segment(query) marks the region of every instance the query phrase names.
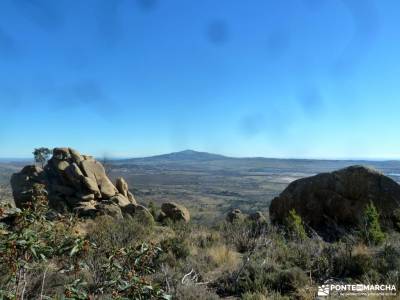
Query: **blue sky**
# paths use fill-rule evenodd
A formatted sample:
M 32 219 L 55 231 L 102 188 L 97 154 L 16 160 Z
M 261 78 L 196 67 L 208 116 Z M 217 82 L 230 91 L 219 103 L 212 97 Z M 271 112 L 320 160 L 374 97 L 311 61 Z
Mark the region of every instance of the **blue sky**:
M 400 85 L 398 81 L 400 77 L 400 2 L 395 0 L 256 0 L 252 1 L 236 0 L 114 0 L 57 1 L 49 0 L 1 0 L 0 9 L 0 157 L 29 157 L 34 147 L 72 146 L 87 154 L 121 157 L 140 156 L 190 149 L 240 156 L 331 158 L 400 158 Z

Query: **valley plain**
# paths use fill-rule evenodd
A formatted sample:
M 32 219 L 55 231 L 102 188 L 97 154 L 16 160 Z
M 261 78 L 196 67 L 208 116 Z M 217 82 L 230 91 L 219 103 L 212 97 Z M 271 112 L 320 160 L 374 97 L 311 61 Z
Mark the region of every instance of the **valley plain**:
M 122 175 L 127 181 L 139 203 L 148 205 L 151 200 L 158 206 L 163 202 L 174 201 L 181 203 L 188 207 L 195 222 L 204 223 L 214 223 L 221 219 L 233 208 L 238 208 L 245 212 L 249 212 L 258 210 L 267 214 L 270 201 L 284 190 L 289 183 L 297 179 L 358 164 L 372 167 L 400 182 L 400 162 L 396 161 L 307 160 L 289 159 L 251 158 L 233 158 L 208 153 L 186 150 L 186 151 L 151 157 L 112 161 L 107 163 L 110 176 L 114 179 Z
M 318 173 L 327 172 L 353 165 L 361 165 L 373 167 L 400 183 L 400 161 L 375 161 L 329 160 L 283 159 L 257 158 L 235 158 L 189 150 L 179 152 L 151 157 L 116 160 L 101 160 L 113 181 L 121 176 L 126 179 L 137 201 L 147 206 L 152 202 L 157 206 L 168 201 L 174 201 L 184 205 L 190 210 L 194 223 L 213 224 L 222 219 L 232 208 L 238 208 L 245 212 L 250 212 L 258 210 L 268 215 L 268 208 L 272 199 L 280 194 L 287 186 L 291 182 L 297 179 L 314 175 Z M 8 161 L 2 160 L 0 164 L 0 198 L 2 202 L 11 200 L 11 189 L 8 183 L 13 172 L 17 172 L 30 161 Z

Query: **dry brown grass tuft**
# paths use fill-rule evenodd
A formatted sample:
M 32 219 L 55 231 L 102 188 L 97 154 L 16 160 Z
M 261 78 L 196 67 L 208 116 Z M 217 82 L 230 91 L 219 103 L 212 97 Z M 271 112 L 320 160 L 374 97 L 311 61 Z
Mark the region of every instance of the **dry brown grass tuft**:
M 212 247 L 207 250 L 207 254 L 211 260 L 217 267 L 222 268 L 225 270 L 232 271 L 236 269 L 240 262 L 240 254 L 232 250 L 225 245 L 217 245 Z

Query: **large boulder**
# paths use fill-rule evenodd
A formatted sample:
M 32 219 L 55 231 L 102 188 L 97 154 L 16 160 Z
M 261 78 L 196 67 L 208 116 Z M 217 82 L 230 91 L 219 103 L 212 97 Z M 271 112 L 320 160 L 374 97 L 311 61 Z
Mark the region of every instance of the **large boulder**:
M 116 187 L 120 194 L 124 195 L 126 197 L 128 196 L 129 188 L 128 190 L 128 185 L 124 178 L 120 177 L 121 178 L 117 178 L 116 183 Z
M 161 207 L 161 213 L 159 219 L 160 221 L 164 221 L 165 219 L 169 219 L 173 221 L 181 221 L 186 222 L 186 223 L 190 221 L 190 214 L 187 208 L 174 202 L 166 202 L 168 203 L 163 203 Z
M 119 193 L 128 198 L 130 202 L 136 205 L 137 205 L 136 199 L 135 199 L 133 194 L 129 191 L 129 188 L 127 183 L 124 178 L 120 177 L 121 178 L 117 178 L 116 183 L 116 187 Z
M 121 194 L 117 194 L 111 198 L 109 199 L 112 201 L 118 204 L 121 208 L 125 207 L 129 205 L 133 205 L 135 206 L 138 204 L 135 202 L 131 202 L 129 198 Z
M 361 223 L 366 205 L 372 201 L 380 214 L 381 225 L 385 228 L 393 228 L 394 213 L 400 206 L 400 186 L 394 181 L 375 170 L 361 166 L 353 166 L 330 173 L 323 173 L 315 176 L 294 181 L 282 192 L 280 196 L 272 200 L 270 207 L 270 218 L 273 223 L 284 224 L 290 210 L 294 209 L 302 218 L 304 222 L 324 237 L 328 239 L 335 239 L 348 230 L 356 229 Z
M 117 179 L 117 188 L 109 179 L 102 164 L 90 156 L 82 155 L 76 150 L 69 148 L 54 148 L 52 157 L 48 162 L 44 169 L 34 166 L 27 166 L 23 168 L 21 172 L 14 174 L 11 179 L 11 184 L 15 201 L 17 207 L 23 207 L 26 202 L 33 201 L 36 190 L 38 187 L 46 193 L 50 207 L 60 212 L 67 210 L 74 212 L 82 216 L 93 216 L 101 214 L 109 214 L 119 218 L 124 213 L 131 211 L 135 212 L 137 203 L 129 189 L 128 185 L 123 178 Z
M 80 163 L 83 174 L 87 177 L 92 179 L 96 181 L 101 193 L 103 198 L 107 199 L 115 195 L 118 191 L 106 175 L 105 170 L 101 163 L 97 161 L 88 160 L 84 160 Z

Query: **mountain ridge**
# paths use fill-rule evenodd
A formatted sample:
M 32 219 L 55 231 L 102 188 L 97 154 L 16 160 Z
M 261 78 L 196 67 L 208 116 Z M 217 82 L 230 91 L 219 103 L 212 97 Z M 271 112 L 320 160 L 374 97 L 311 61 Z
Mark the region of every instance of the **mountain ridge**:
M 165 160 L 174 161 L 205 161 L 228 160 L 260 160 L 277 161 L 281 161 L 316 162 L 345 162 L 366 163 L 370 162 L 385 163 L 400 163 L 400 160 L 390 159 L 385 160 L 377 159 L 367 159 L 359 158 L 361 159 L 351 158 L 347 159 L 329 158 L 285 158 L 265 157 L 261 156 L 247 157 L 248 156 L 240 157 L 236 157 L 202 151 L 198 151 L 190 149 L 185 149 L 187 150 L 177 151 L 169 153 L 154 155 L 139 157 L 117 158 L 111 160 L 116 160 L 122 162 L 144 161 L 148 161 L 152 160 L 157 161 Z
M 127 161 L 125 162 L 133 161 L 142 161 L 146 160 L 161 161 L 205 161 L 226 160 L 233 159 L 233 158 L 218 154 L 213 154 L 213 153 L 197 151 L 189 149 L 186 150 L 164 154 L 135 158 L 131 158 L 120 160 L 121 161 Z

